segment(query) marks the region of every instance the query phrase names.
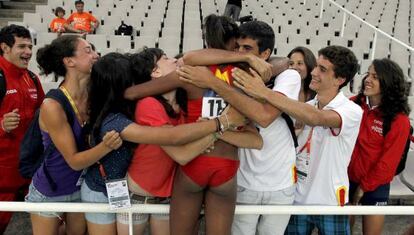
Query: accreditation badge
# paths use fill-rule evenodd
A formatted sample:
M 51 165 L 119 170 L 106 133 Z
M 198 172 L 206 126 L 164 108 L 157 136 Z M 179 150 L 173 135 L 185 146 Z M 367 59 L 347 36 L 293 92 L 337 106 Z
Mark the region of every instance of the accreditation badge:
M 114 210 L 117 209 L 129 208 L 131 206 L 128 187 L 126 179 L 120 179 L 116 180 L 113 180 L 105 182 L 106 186 L 107 192 L 110 209 Z

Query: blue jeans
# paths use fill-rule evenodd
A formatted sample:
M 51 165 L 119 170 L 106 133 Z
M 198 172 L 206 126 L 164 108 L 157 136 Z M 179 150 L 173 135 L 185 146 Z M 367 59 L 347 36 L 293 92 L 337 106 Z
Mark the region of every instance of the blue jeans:
M 289 221 L 290 215 L 264 215 L 255 214 L 251 215 L 235 215 L 232 227 L 232 235 L 255 235 L 257 230 L 257 235 L 283 234 Z M 294 200 L 295 185 L 278 191 L 254 191 L 238 186 L 237 199 L 237 205 L 292 205 Z

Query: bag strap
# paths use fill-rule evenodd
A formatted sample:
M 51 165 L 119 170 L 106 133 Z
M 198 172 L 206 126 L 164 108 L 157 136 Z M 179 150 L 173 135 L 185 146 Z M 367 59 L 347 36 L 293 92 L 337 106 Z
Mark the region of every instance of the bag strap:
M 293 121 L 290 117 L 290 116 L 285 113 L 283 113 L 280 115 L 284 118 L 286 122 L 292 137 L 294 144 L 295 148 L 298 147 L 298 142 L 297 137 L 296 135 L 294 126 Z
M 296 137 L 296 135 L 294 126 L 293 121 L 289 115 L 285 113 L 283 113 L 282 112 L 281 117 L 285 119 L 286 122 L 292 137 L 294 144 L 295 148 L 298 147 L 297 135 Z M 273 76 L 269 81 L 265 83 L 265 85 L 266 87 L 271 89 L 274 87 L 275 81 L 277 77 L 278 76 Z
M 59 102 L 59 103 L 62 107 L 63 108 L 67 118 L 68 122 L 72 128 L 73 125 L 74 117 L 74 112 L 70 103 L 66 96 L 63 93 L 60 89 L 52 89 L 47 93 L 45 98 L 51 98 Z M 43 169 L 46 177 L 51 187 L 52 191 L 56 191 L 57 189 L 57 185 L 52 178 L 48 170 L 47 171 L 46 161 L 45 162 L 44 160 Z M 56 148 L 52 140 L 50 144 L 47 148 L 44 153 L 45 158 L 51 154 Z

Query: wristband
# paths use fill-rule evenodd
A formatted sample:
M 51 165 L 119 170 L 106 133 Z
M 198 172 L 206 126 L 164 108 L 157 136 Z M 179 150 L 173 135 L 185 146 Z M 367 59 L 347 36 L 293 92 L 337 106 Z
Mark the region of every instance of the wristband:
M 224 134 L 222 133 L 226 130 L 224 130 L 224 126 L 221 122 L 219 118 L 217 116 L 218 124 L 218 128 L 217 132 L 221 134 Z

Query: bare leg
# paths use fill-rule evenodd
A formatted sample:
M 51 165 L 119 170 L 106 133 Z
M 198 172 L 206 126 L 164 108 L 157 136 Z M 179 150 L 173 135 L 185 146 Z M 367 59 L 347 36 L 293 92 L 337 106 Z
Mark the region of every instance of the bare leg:
M 35 214 L 30 214 L 31 218 L 32 226 L 32 230 L 34 235 L 54 235 L 58 233 L 58 228 L 60 224 L 60 220 L 56 217 L 46 217 Z
M 411 225 L 404 233 L 404 235 L 414 235 L 414 223 L 412 224 Z
M 174 181 L 174 184 L 170 209 L 170 227 L 171 235 L 193 235 L 194 229 L 198 220 L 202 204 L 203 198 L 203 189 L 186 176 L 178 167 Z
M 383 215 L 364 215 L 363 218 L 363 234 L 366 235 L 372 235 L 381 234 L 385 218 L 385 216 Z
M 136 235 L 142 235 L 144 234 L 147 223 L 148 222 L 145 222 L 141 224 L 134 224 L 133 227 L 133 234 Z M 118 235 L 128 235 L 129 233 L 129 226 L 130 225 L 117 222 L 117 229 Z
M 88 221 L 87 224 L 88 231 L 89 235 L 116 235 L 117 233 L 116 226 L 116 222 L 115 222 L 111 224 L 98 224 L 92 223 Z
M 169 227 L 169 221 L 168 219 L 166 220 L 150 218 L 150 222 L 151 232 L 152 235 L 168 235 L 170 234 Z
M 226 235 L 231 234 L 231 226 L 233 221 L 235 206 L 237 189 L 236 184 L 236 179 L 234 178 L 229 181 L 217 187 L 209 188 L 206 194 L 205 205 L 206 227 L 206 235 Z
M 69 235 L 82 235 L 86 234 L 86 222 L 85 218 L 84 213 L 66 213 L 66 234 Z

